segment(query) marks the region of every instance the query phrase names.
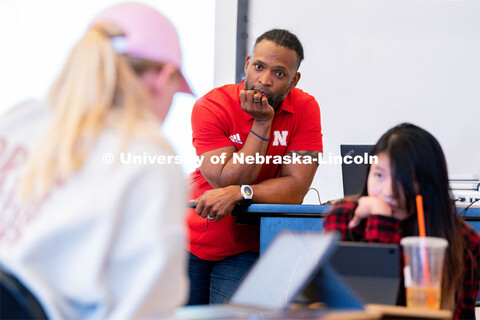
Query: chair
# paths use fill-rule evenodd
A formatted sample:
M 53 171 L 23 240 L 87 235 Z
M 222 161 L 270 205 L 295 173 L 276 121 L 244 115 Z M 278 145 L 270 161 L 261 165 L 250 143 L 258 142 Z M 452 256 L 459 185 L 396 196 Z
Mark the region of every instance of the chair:
M 12 275 L 0 269 L 0 319 L 48 319 L 42 307 L 36 297 L 16 278 Z

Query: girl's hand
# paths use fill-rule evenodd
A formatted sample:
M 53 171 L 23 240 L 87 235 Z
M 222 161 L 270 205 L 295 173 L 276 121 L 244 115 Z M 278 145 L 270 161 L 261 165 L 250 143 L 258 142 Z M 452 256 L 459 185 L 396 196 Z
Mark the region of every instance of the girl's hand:
M 381 198 L 370 196 L 363 196 L 358 201 L 358 205 L 354 213 L 354 215 L 348 226 L 350 228 L 354 228 L 359 225 L 361 221 L 371 215 L 377 214 L 378 215 L 392 216 L 392 210 L 388 202 Z

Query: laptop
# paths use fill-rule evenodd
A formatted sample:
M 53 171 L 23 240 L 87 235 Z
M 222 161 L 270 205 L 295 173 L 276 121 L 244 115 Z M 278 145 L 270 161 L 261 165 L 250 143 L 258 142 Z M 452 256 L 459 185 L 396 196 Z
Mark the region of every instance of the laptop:
M 292 232 L 288 231 L 279 234 L 247 273 L 235 290 L 227 304 L 221 305 L 210 305 L 188 306 L 178 309 L 175 315 L 177 319 L 224 319 L 270 317 L 285 315 L 290 304 L 299 293 L 312 281 L 314 276 L 321 267 L 326 264 L 334 251 L 338 240 L 338 235 L 333 233 Z M 325 311 L 317 310 L 315 316 L 322 316 Z
M 342 162 L 342 176 L 344 196 L 353 195 L 358 194 L 361 190 L 364 185 L 366 178 L 366 173 L 367 165 L 363 163 L 358 164 L 352 161 L 350 164 Z M 357 156 L 365 157 L 365 154 L 369 154 L 373 147 L 373 145 L 355 145 L 351 144 L 349 145 L 345 144 L 340 146 L 341 157 L 350 156 L 353 158 Z
M 400 250 L 398 245 L 390 244 L 367 243 L 355 242 L 340 242 L 335 252 L 330 260 L 330 264 L 337 273 L 340 279 L 361 299 L 366 303 L 390 305 L 396 305 L 401 282 L 400 273 Z

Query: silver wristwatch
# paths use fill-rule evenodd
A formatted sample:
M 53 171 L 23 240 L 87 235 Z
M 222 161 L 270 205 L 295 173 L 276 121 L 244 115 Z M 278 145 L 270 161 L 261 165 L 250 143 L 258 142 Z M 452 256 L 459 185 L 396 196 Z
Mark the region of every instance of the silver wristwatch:
M 241 185 L 241 189 L 240 190 L 242 195 L 245 200 L 251 200 L 253 196 L 253 189 L 248 185 Z

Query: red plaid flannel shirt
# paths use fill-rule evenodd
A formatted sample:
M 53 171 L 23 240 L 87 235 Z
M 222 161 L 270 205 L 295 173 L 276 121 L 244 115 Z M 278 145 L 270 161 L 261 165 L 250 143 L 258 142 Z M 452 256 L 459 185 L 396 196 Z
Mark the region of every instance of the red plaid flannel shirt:
M 357 203 L 352 201 L 347 201 L 334 207 L 324 219 L 324 230 L 336 230 L 340 232 L 342 240 L 347 241 L 357 241 L 387 243 L 399 244 L 401 239 L 400 231 L 401 227 L 400 221 L 394 218 L 380 215 L 372 215 L 362 221 L 360 225 L 352 229 L 348 228 L 348 224 L 352 219 L 354 211 L 357 207 Z M 479 270 L 480 248 L 480 235 L 466 223 L 462 223 L 463 227 L 462 232 L 467 242 L 470 251 L 465 251 L 465 262 L 463 288 L 457 297 L 455 310 L 453 319 L 475 319 L 475 302 L 478 295 L 480 282 Z

